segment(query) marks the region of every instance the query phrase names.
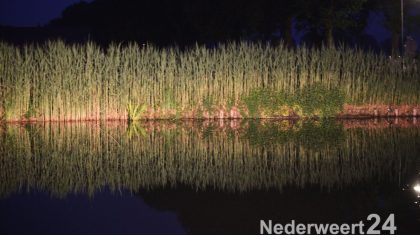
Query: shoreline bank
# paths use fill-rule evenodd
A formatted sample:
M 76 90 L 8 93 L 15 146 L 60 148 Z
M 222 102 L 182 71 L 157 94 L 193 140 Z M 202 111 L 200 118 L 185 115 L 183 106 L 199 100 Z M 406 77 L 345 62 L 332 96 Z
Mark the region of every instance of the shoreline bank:
M 272 115 L 264 113 L 261 113 L 251 118 L 247 109 L 235 107 L 228 109 L 224 107 L 210 111 L 193 110 L 179 111 L 172 109 L 156 109 L 148 108 L 137 120 L 215 120 L 222 119 L 226 120 L 233 119 L 268 119 L 287 120 L 310 119 L 320 119 L 318 115 L 307 117 L 298 115 L 291 110 L 287 111 L 288 115 L 280 115 L 276 114 Z M 355 105 L 345 104 L 341 112 L 334 116 L 328 118 L 345 119 L 360 119 L 383 118 L 401 118 L 420 117 L 420 105 Z M 89 115 L 85 115 L 79 118 L 73 118 L 78 115 L 72 115 L 72 118 L 64 116 L 54 118 L 38 117 L 27 118 L 23 117 L 19 119 L 6 119 L 0 120 L 0 123 L 20 123 L 43 122 L 87 122 L 110 121 L 138 121 L 136 120 L 130 120 L 127 111 L 114 112 L 104 116 L 94 112 Z

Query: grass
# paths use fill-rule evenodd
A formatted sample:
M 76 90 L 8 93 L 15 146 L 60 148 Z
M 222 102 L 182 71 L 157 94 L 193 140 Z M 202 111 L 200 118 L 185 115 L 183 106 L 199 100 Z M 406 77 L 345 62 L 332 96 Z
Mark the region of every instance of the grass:
M 211 49 L 199 46 L 190 49 L 143 47 L 133 43 L 126 46 L 112 45 L 104 50 L 92 43 L 77 45 L 67 45 L 58 40 L 41 45 L 27 45 L 20 47 L 13 46 L 6 43 L 0 43 L 0 118 L 8 120 L 18 120 L 28 118 L 34 118 L 46 120 L 80 120 L 84 119 L 133 118 L 129 105 L 144 105 L 151 110 L 176 110 L 176 117 L 182 117 L 184 112 L 195 111 L 197 115 L 204 112 L 236 106 L 248 110 L 239 110 L 251 117 L 262 117 L 269 114 L 284 115 L 292 112 L 304 116 L 333 116 L 343 103 L 352 104 L 420 104 L 420 65 L 406 63 L 406 68 L 402 71 L 400 62 L 391 60 L 384 55 L 344 47 L 330 48 L 323 47 L 319 49 L 304 47 L 290 49 L 281 44 L 277 46 L 264 45 L 256 43 L 242 43 L 222 45 Z M 276 103 L 270 104 L 273 99 Z
M 141 105 L 134 105 L 130 103 L 127 106 L 128 120 L 131 121 L 138 121 L 141 117 L 142 114 L 146 111 L 147 107 L 145 104 Z
M 185 185 L 198 190 L 213 189 L 224 191 L 245 191 L 273 189 L 280 190 L 285 187 L 292 186 L 300 187 L 315 186 L 325 190 L 368 182 L 375 184 L 382 182 L 389 182 L 398 187 L 398 177 L 400 173 L 403 178 L 417 172 L 420 138 L 420 128 L 345 129 L 341 126 L 327 121 L 298 122 L 292 125 L 289 121 L 265 121 L 243 120 L 241 125 L 233 128 L 228 124 L 221 127 L 219 122 L 159 122 L 109 123 L 105 125 L 90 122 L 76 123 L 64 125 L 62 123 L 27 125 L 3 125 L 0 130 L 0 198 L 24 190 L 35 190 L 48 192 L 56 196 L 64 196 L 70 193 L 92 193 L 107 187 L 117 192 L 124 189 L 135 192 L 141 189 L 149 189 Z

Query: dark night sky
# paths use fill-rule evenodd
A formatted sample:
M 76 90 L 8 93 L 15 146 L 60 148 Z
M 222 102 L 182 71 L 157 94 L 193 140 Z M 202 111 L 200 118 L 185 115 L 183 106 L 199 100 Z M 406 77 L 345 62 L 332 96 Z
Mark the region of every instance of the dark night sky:
M 80 2 L 80 0 L 0 0 L 0 25 L 17 26 L 32 26 L 43 25 L 52 19 L 60 16 L 61 13 L 64 8 L 74 3 Z M 371 14 L 368 25 L 366 29 L 367 33 L 373 35 L 378 42 L 383 41 L 391 35 L 382 25 L 382 17 L 378 14 Z M 420 43 L 420 32 L 413 32 L 412 34 Z M 420 14 L 420 2 L 418 9 L 414 10 L 415 14 Z M 93 0 L 84 0 L 87 2 L 91 2 Z
M 50 20 L 59 16 L 64 8 L 74 3 L 80 2 L 80 0 L 0 0 L 0 25 L 23 26 L 31 26 L 42 25 L 46 23 Z M 93 0 L 85 0 L 85 2 L 90 2 Z

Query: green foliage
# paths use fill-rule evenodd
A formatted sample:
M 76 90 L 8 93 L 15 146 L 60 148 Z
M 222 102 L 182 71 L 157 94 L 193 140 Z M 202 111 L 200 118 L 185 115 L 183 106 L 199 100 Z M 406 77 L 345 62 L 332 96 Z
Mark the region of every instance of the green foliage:
M 165 99 L 162 105 L 162 108 L 167 109 L 177 109 L 179 106 L 176 101 L 176 99 L 173 93 L 167 91 L 164 97 Z
M 342 110 L 344 104 L 345 96 L 343 92 L 337 88 L 329 89 L 325 86 L 321 84 L 314 84 L 316 85 L 308 86 L 304 87 L 299 93 L 298 102 L 303 111 L 304 116 L 330 117 L 333 117 Z
M 249 96 L 246 96 L 243 100 L 248 110 L 250 118 L 251 117 L 256 117 L 258 112 L 259 107 L 262 103 L 260 100 L 262 99 L 263 93 L 262 91 L 256 90 L 254 91 L 252 91 Z
M 177 109 L 176 110 L 175 117 L 172 119 L 178 120 L 182 117 L 182 113 L 181 110 Z
M 130 103 L 127 105 L 127 109 L 128 119 L 130 121 L 136 121 L 140 119 L 142 114 L 147 110 L 147 105 L 144 104 L 140 105 L 134 105 Z
M 267 114 L 271 116 L 289 116 L 291 112 L 301 117 L 333 117 L 342 110 L 344 103 L 345 96 L 343 92 L 337 88 L 327 88 L 325 85 L 319 84 L 308 85 L 295 94 L 283 92 L 278 92 L 266 89 L 258 89 L 251 92 L 248 96 L 244 97 L 243 101 L 245 104 L 251 117 L 261 117 L 261 113 Z
M 210 112 L 214 111 L 215 107 L 214 98 L 211 96 L 205 96 L 205 97 L 202 102 L 203 103 L 203 107 L 208 111 Z
M 282 108 L 282 106 L 289 104 L 294 101 L 292 100 L 295 98 L 283 92 L 276 91 L 269 89 L 257 89 L 252 91 L 251 91 L 249 95 L 244 97 L 243 100 L 248 110 L 250 117 L 259 117 L 260 112 L 265 112 L 270 115 L 274 114 Z
M 24 117 L 28 119 L 30 118 L 34 118 L 38 116 L 39 115 L 39 111 L 38 113 L 37 111 L 33 106 L 29 106 L 28 110 L 27 111 L 24 116 L 26 116 Z
M 228 97 L 226 105 L 228 110 L 229 110 L 235 105 L 235 101 L 236 102 L 234 97 L 230 96 L 231 97 Z
M 292 107 L 292 109 L 295 115 L 300 116 L 298 117 L 302 117 L 306 116 L 304 114 L 303 108 L 298 104 L 294 104 Z

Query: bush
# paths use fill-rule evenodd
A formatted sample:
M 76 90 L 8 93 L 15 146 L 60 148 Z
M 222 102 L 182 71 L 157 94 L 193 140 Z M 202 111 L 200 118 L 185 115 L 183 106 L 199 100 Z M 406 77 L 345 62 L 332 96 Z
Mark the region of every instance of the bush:
M 299 104 L 302 108 L 305 116 L 316 116 L 321 118 L 326 117 L 333 117 L 341 111 L 342 111 L 345 100 L 345 94 L 340 89 L 336 88 L 328 88 L 324 85 L 320 84 L 316 84 L 311 86 L 307 86 L 299 92 Z
M 280 91 L 275 91 L 267 89 L 260 89 L 252 91 L 248 96 L 244 97 L 243 101 L 248 111 L 250 117 L 257 118 L 255 117 L 276 116 L 290 116 L 292 112 L 296 115 L 302 117 L 317 117 L 321 118 L 328 117 L 333 117 L 341 111 L 343 107 L 345 99 L 344 92 L 337 88 L 329 88 L 322 84 L 315 84 L 306 86 L 296 94 L 287 93 Z

